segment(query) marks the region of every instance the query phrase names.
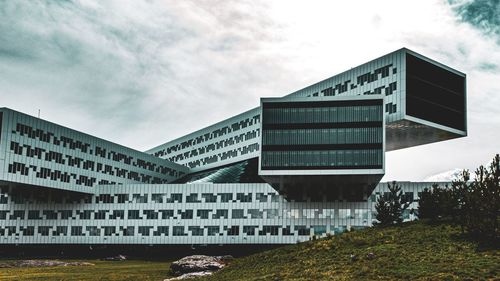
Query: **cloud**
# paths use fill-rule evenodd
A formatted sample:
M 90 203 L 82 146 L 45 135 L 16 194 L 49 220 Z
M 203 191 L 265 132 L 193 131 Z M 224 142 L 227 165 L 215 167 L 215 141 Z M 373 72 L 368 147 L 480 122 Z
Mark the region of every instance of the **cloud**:
M 498 149 L 500 118 L 497 112 L 500 102 L 498 33 L 493 24 L 493 15 L 488 16 L 487 24 L 475 24 L 474 9 L 468 8 L 468 17 L 464 17 L 464 10 L 477 2 L 415 1 L 411 2 L 392 0 L 382 2 L 364 1 L 232 1 L 212 0 L 185 1 L 164 0 L 58 1 L 36 0 L 32 1 L 3 1 L 0 10 L 0 104 L 34 115 L 41 108 L 42 118 L 138 149 L 145 150 L 257 106 L 261 97 L 282 96 L 404 46 L 468 74 L 469 137 L 388 153 L 386 179 L 419 180 L 430 174 L 455 167 L 473 168 L 491 157 Z
M 270 63 L 269 57 L 258 55 L 263 41 L 271 40 L 264 31 L 272 23 L 263 15 L 264 8 L 245 2 L 230 6 L 221 2 L 216 5 L 206 2 L 150 1 L 67 1 L 61 2 L 45 1 L 19 2 L 9 1 L 0 6 L 0 75 L 2 102 L 9 106 L 32 113 L 42 108 L 42 117 L 138 148 L 145 149 L 209 123 L 202 120 L 222 119 L 228 116 L 224 111 L 235 107 L 234 114 L 257 105 L 259 100 L 249 93 L 266 83 L 267 77 L 264 71 L 259 71 L 258 65 L 279 73 L 281 65 Z M 235 95 L 242 102 L 239 107 L 229 103 Z M 163 131 L 162 137 L 154 137 L 155 131 Z M 252 8 L 253 15 L 246 15 L 246 8 Z
M 499 44 L 500 44 L 500 1 L 496 0 L 448 0 L 462 21 L 470 23 L 488 35 L 496 36 Z

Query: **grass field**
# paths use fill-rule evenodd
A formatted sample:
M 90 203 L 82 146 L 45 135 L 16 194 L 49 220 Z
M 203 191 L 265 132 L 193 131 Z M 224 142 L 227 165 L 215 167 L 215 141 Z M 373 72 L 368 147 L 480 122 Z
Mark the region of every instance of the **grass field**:
M 480 247 L 475 243 L 463 238 L 458 227 L 447 224 L 432 225 L 422 222 L 411 222 L 396 227 L 380 228 L 371 228 L 299 244 L 287 246 L 264 252 L 236 259 L 226 268 L 210 277 L 197 279 L 201 281 L 265 280 L 277 281 L 282 280 L 500 280 L 500 250 L 498 246 Z M 0 280 L 141 280 L 163 280 L 169 276 L 169 262 L 127 260 L 120 262 L 110 262 L 95 260 L 85 260 L 96 265 L 83 267 L 19 268 L 0 269 Z M 375 257 L 367 258 L 368 253 L 373 253 Z M 351 255 L 357 256 L 352 260 Z
M 60 280 L 75 281 L 83 281 L 90 280 L 95 281 L 106 280 L 155 281 L 161 281 L 168 277 L 170 262 L 148 261 L 133 260 L 119 261 L 79 260 L 89 262 L 95 264 L 94 266 L 78 266 L 56 267 L 26 268 L 0 268 L 0 280 L 24 281 L 39 280 L 56 281 Z M 63 260 L 67 262 L 72 260 Z

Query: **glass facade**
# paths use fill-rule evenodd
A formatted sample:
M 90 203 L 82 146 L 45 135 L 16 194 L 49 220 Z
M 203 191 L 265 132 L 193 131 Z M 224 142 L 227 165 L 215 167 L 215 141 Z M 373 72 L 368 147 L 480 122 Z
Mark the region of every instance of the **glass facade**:
M 411 54 L 406 54 L 406 61 L 407 67 L 406 72 L 407 94 L 407 105 L 406 110 L 407 114 L 416 117 L 453 128 L 464 131 L 466 126 L 465 111 L 465 77 L 454 73 L 430 63 Z
M 262 102 L 262 137 L 261 166 L 263 170 L 326 169 L 379 169 L 383 167 L 383 99 L 356 100 L 325 101 L 310 101 Z

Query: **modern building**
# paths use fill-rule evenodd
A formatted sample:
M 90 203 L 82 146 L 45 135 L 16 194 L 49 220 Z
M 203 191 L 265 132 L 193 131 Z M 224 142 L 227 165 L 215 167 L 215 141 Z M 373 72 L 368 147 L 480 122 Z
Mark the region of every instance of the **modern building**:
M 51 244 L 97 245 L 138 244 L 150 245 L 213 244 L 284 244 L 307 240 L 313 235 L 320 236 L 373 225 L 375 199 L 387 190 L 387 183 L 379 183 L 385 172 L 385 152 L 393 150 L 467 136 L 465 74 L 404 48 L 280 98 L 261 98 L 261 106 L 144 152 L 138 151 L 6 108 L 0 108 L 0 244 L 20 245 Z M 411 209 L 416 209 L 419 192 L 434 183 L 417 183 L 400 181 Z M 414 219 L 414 213 L 404 213 L 405 219 Z

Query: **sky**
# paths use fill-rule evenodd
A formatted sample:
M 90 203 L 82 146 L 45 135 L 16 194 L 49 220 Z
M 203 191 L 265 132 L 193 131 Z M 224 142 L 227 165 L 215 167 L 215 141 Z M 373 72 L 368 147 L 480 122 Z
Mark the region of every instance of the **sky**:
M 0 0 L 0 107 L 7 107 L 36 116 L 40 110 L 41 118 L 143 151 L 257 106 L 261 97 L 279 97 L 400 48 L 405 47 L 466 73 L 467 77 L 469 136 L 463 138 L 386 153 L 386 180 L 420 180 L 456 169 L 474 169 L 490 160 L 500 149 L 500 0 L 466 1 L 455 0 L 443 1 L 334 1 L 254 0 L 248 1 L 198 0 L 194 1 L 156 0 L 16 1 Z

